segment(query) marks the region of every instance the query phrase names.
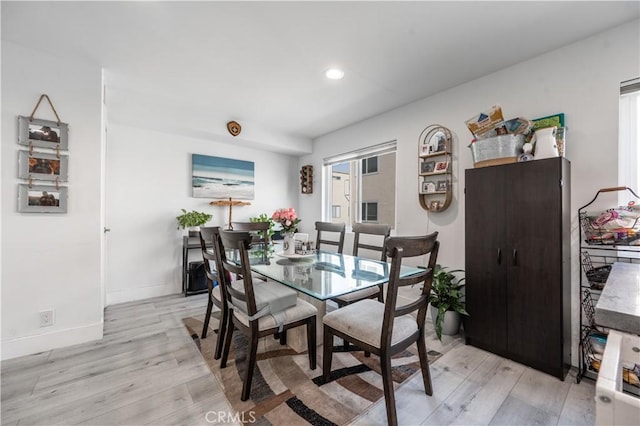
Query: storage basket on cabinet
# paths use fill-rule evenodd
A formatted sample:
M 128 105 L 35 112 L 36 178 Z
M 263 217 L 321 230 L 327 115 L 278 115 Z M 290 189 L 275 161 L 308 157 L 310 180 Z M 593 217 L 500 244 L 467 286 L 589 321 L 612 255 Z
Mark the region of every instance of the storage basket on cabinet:
M 517 158 L 521 154 L 525 139 L 524 135 L 508 134 L 510 135 L 502 135 L 490 138 L 477 140 L 469 145 L 474 163 L 474 167 L 483 167 L 502 164 L 513 163 L 517 162 Z

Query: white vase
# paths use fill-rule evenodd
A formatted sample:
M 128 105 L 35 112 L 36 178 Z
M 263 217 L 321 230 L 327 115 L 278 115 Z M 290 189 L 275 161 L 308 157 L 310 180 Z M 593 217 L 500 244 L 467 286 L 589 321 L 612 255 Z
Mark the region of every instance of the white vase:
M 294 233 L 292 232 L 287 232 L 284 234 L 283 249 L 283 253 L 288 255 L 295 254 L 295 244 Z
M 458 335 L 461 322 L 461 318 L 460 314 L 454 311 L 446 311 L 442 325 L 442 335 Z M 435 327 L 436 318 L 438 311 L 434 306 L 430 305 L 430 310 L 432 321 Z

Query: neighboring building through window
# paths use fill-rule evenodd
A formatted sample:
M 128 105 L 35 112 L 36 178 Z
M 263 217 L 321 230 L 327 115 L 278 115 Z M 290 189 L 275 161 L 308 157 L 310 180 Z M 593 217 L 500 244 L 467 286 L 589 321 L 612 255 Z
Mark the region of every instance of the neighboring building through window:
M 362 213 L 361 222 L 377 222 L 378 218 L 378 202 L 362 202 Z
M 330 215 L 332 222 L 345 222 L 348 228 L 355 222 L 368 222 L 388 224 L 395 228 L 396 161 L 396 143 L 393 141 L 324 160 L 326 170 L 325 177 L 325 183 L 326 187 L 324 203 L 324 218 Z
M 378 158 L 377 156 L 373 156 L 368 158 L 362 159 L 362 175 L 366 174 L 377 173 L 378 171 Z

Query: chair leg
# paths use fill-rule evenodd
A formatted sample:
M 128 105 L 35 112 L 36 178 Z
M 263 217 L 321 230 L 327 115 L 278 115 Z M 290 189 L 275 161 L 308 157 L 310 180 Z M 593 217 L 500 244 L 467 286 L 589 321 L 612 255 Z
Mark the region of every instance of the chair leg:
M 226 320 L 226 329 L 224 332 L 224 342 L 222 355 L 220 363 L 220 368 L 225 368 L 227 361 L 231 343 L 234 328 L 233 321 L 233 314 L 230 310 L 228 313 L 228 317 Z
M 331 370 L 333 347 L 333 335 L 332 335 L 329 327 L 325 325 L 323 329 L 323 378 L 326 384 L 329 379 Z
M 223 308 L 220 313 L 220 319 L 218 327 L 218 333 L 215 350 L 214 357 L 217 360 L 221 358 L 222 350 L 224 345 L 224 341 L 225 331 L 227 327 L 227 322 L 229 318 L 228 312 Z
M 383 386 L 387 413 L 388 425 L 393 426 L 398 426 L 397 417 L 393 384 L 390 356 L 386 353 L 381 353 L 380 358 L 380 363 L 383 382 Z
M 283 330 L 279 335 L 280 344 L 282 345 L 286 345 L 287 343 L 287 330 Z
M 345 339 L 343 339 L 343 350 L 346 352 L 350 351 L 349 350 L 349 342 Z M 344 304 L 338 303 L 338 307 L 339 309 L 343 307 L 348 305 L 348 303 Z
M 203 329 L 201 335 L 201 339 L 205 339 L 207 335 L 208 327 L 212 310 L 213 304 L 213 302 L 211 298 L 211 295 L 209 295 L 207 308 L 204 325 L 203 324 Z
M 246 365 L 245 376 L 242 391 L 241 398 L 242 402 L 248 400 L 250 394 L 252 378 L 256 363 L 257 359 L 257 355 L 258 337 L 257 333 L 251 333 L 250 343 L 249 341 L 248 355 L 246 361 Z
M 430 396 L 433 394 L 432 383 L 430 375 L 430 370 L 428 362 L 428 358 L 425 340 L 423 331 L 419 337 L 417 343 L 423 380 L 425 389 L 425 393 Z
M 384 303 L 384 297 L 383 292 L 384 288 L 382 284 L 380 285 L 379 286 L 378 301 L 382 303 Z
M 310 367 L 311 370 L 315 370 L 317 362 L 316 357 L 317 357 L 316 332 L 316 316 L 308 318 L 307 325 L 307 342 Z

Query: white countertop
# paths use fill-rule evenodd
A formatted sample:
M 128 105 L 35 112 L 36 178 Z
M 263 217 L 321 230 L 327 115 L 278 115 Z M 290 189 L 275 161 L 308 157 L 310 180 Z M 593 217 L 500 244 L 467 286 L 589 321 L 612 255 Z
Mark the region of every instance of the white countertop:
M 605 286 L 595 308 L 595 313 L 596 323 L 605 327 L 622 331 L 633 334 L 640 335 L 640 264 L 615 262 L 613 265 Z

